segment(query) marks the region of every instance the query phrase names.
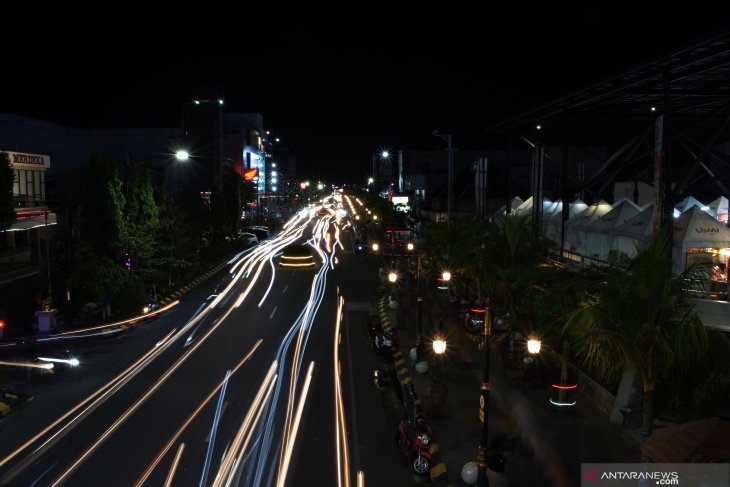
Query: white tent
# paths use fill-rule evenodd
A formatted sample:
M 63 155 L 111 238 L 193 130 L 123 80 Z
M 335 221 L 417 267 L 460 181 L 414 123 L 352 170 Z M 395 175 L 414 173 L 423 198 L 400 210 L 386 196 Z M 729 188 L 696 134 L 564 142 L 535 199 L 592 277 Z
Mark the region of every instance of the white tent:
M 729 203 L 727 197 L 721 196 L 715 200 L 708 205 L 710 209 L 712 215 L 718 220 L 726 224 L 727 224 L 728 220 L 728 211 Z
M 610 232 L 634 216 L 641 212 L 641 208 L 630 200 L 626 198 L 623 198 L 614 204 L 612 210 L 589 224 L 585 230 L 586 234 L 585 239 L 585 255 L 589 257 L 598 259 L 603 261 L 607 261 L 611 247 L 610 242 Z
M 520 215 L 531 215 L 533 208 L 533 197 L 531 196 L 520 205 L 514 209 L 515 214 Z M 553 203 L 549 200 L 544 198 L 543 201 L 543 215 L 546 209 Z
M 607 213 L 612 209 L 611 205 L 604 200 L 600 200 L 587 208 L 567 221 L 565 227 L 566 231 L 566 235 L 564 243 L 564 249 L 584 255 L 586 255 L 585 250 L 585 238 L 586 228 L 588 225 Z
M 523 201 L 520 197 L 516 196 L 514 197 L 513 197 L 510 203 L 510 211 L 512 212 L 523 203 Z M 504 205 L 497 211 L 496 215 L 505 215 L 506 213 L 506 205 Z
M 682 213 L 686 211 L 693 206 L 697 206 L 701 208 L 705 207 L 705 205 L 695 198 L 690 195 L 683 200 L 675 205 L 675 209 Z
M 697 206 L 693 206 L 673 222 L 673 252 L 674 272 L 678 274 L 684 271 L 687 263 L 687 253 L 689 249 L 717 249 L 730 247 L 730 229 Z
M 620 252 L 631 258 L 635 257 L 637 253 L 637 246 L 642 246 L 647 244 L 653 239 L 653 204 L 649 204 L 646 208 L 623 223 L 610 230 L 610 240 L 611 250 Z
M 545 216 L 543 220 L 545 238 L 551 240 L 559 246 L 560 245 L 562 229 L 562 202 L 561 204 L 547 208 L 553 212 L 549 217 Z M 585 203 L 578 199 L 569 204 L 569 219 L 582 212 L 589 207 Z

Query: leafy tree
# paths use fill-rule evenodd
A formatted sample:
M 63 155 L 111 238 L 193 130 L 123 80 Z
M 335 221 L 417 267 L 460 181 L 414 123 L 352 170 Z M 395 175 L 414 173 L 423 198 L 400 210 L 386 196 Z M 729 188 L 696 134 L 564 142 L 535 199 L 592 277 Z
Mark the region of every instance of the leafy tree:
M 148 282 L 153 274 L 152 260 L 155 251 L 157 232 L 160 224 L 159 217 L 159 210 L 154 198 L 154 190 L 146 163 L 141 163 L 134 166 L 128 185 L 126 207 L 126 237 L 125 246 L 132 269 L 144 282 Z
M 626 271 L 609 267 L 605 279 L 605 284 L 584 299 L 579 309 L 570 315 L 565 327 L 575 346 L 576 354 L 583 359 L 589 368 L 600 377 L 615 381 L 626 371 L 635 370 L 643 382 L 643 432 L 645 440 L 651 435 L 654 416 L 654 396 L 657 384 L 677 367 L 685 369 L 695 363 L 706 351 L 710 342 L 721 342 L 727 348 L 727 339 L 718 331 L 704 326 L 694 310 L 694 305 L 686 290 L 692 281 L 686 278 L 706 276 L 706 270 L 698 267 L 689 269 L 686 274 L 675 278 L 671 273 L 671 249 L 668 236 L 664 235 L 646 249 L 642 249 Z
M 79 228 L 80 238 L 90 246 L 90 251 L 95 255 L 116 260 L 125 236 L 125 228 L 122 211 L 125 203 L 125 199 L 122 193 L 122 183 L 119 178 L 116 164 L 109 157 L 100 157 L 95 155 L 91 158 L 82 200 L 79 221 Z
M 474 263 L 478 268 L 488 294 L 493 298 L 497 306 L 507 310 L 515 317 L 522 299 L 534 283 L 536 269 L 541 260 L 541 241 L 535 237 L 530 224 L 525 217 L 515 216 L 510 214 L 487 224 L 485 235 Z
M 8 154 L 4 152 L 0 152 L 0 229 L 8 228 L 14 222 L 15 218 L 13 195 L 14 172 L 10 164 Z
M 127 279 L 118 263 L 123 244 L 126 239 L 126 228 L 122 213 L 125 201 L 122 191 L 122 184 L 118 177 L 117 164 L 110 158 L 93 155 L 90 161 L 81 202 L 80 214 L 77 220 L 78 228 L 77 249 L 75 253 L 76 264 L 70 280 L 82 293 L 82 297 L 103 300 L 105 307 L 105 317 L 111 312 L 111 298 L 120 290 Z
M 171 285 L 182 270 L 188 267 L 197 260 L 196 249 L 196 243 L 201 234 L 202 227 L 191 219 L 185 209 L 175 204 L 171 196 L 163 187 L 160 191 L 158 196 L 159 206 L 159 223 L 155 256 L 154 260 L 159 274 L 166 276 L 167 285 Z

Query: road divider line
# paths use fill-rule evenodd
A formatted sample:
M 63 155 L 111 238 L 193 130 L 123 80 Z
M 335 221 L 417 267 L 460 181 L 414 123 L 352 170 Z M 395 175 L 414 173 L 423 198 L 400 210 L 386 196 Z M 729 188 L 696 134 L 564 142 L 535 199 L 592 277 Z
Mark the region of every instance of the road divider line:
M 269 317 L 270 321 L 272 319 L 277 310 L 277 306 L 275 306 L 270 316 Z
M 283 289 L 282 293 L 286 293 L 286 292 L 288 288 L 288 284 L 287 283 Z

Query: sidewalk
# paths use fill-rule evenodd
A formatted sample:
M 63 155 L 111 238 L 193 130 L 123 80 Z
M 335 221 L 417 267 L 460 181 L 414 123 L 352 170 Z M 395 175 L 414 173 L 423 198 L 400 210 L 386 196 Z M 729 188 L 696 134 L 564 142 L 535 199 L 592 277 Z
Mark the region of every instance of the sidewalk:
M 573 408 L 559 411 L 550 405 L 550 385 L 545 378 L 543 384 L 528 388 L 521 378 L 504 369 L 500 349 L 492 347 L 490 355 L 491 389 L 488 409 L 489 443 L 498 435 L 516 436 L 514 452 L 508 461 L 505 472 L 510 486 L 580 486 L 580 464 L 591 462 L 637 462 L 640 458 L 638 443 L 632 440 L 623 427 L 612 424 L 601 414 L 580 403 Z M 437 484 L 462 486 L 461 469 L 467 462 L 476 461 L 480 439 L 479 398 L 485 355 L 469 337 L 461 324 L 452 317 L 445 319 L 445 331 L 447 335 L 448 399 L 443 411 L 432 411 L 429 389 L 431 380 L 428 374 L 419 374 L 414 371 L 407 354 L 416 343 L 417 327 L 416 304 L 409 309 L 405 330 L 400 328 L 402 354 L 429 421 L 444 461 L 447 480 Z M 423 337 L 428 351 L 440 315 L 438 309 L 426 299 L 423 306 Z

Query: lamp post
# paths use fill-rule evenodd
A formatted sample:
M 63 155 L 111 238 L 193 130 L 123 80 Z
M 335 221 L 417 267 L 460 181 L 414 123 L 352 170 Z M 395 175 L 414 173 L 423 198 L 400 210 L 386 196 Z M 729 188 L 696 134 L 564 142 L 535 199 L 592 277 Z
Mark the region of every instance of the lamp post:
M 482 428 L 477 460 L 478 470 L 477 485 L 480 487 L 488 487 L 488 482 L 486 474 L 487 465 L 486 458 L 488 442 L 488 403 L 490 388 L 490 358 L 492 317 L 489 300 L 485 306 L 484 325 L 484 336 L 485 358 L 484 370 L 482 382 L 480 388 L 480 418 L 482 422 Z
M 192 102 L 194 106 L 199 106 L 202 104 L 210 104 L 215 103 L 218 107 L 218 139 L 217 143 L 218 147 L 217 162 L 217 175 L 219 186 L 219 190 L 222 194 L 222 109 L 223 101 L 222 99 L 212 100 L 197 100 L 197 99 Z M 183 127 L 184 134 L 187 135 L 187 131 L 185 127 Z

